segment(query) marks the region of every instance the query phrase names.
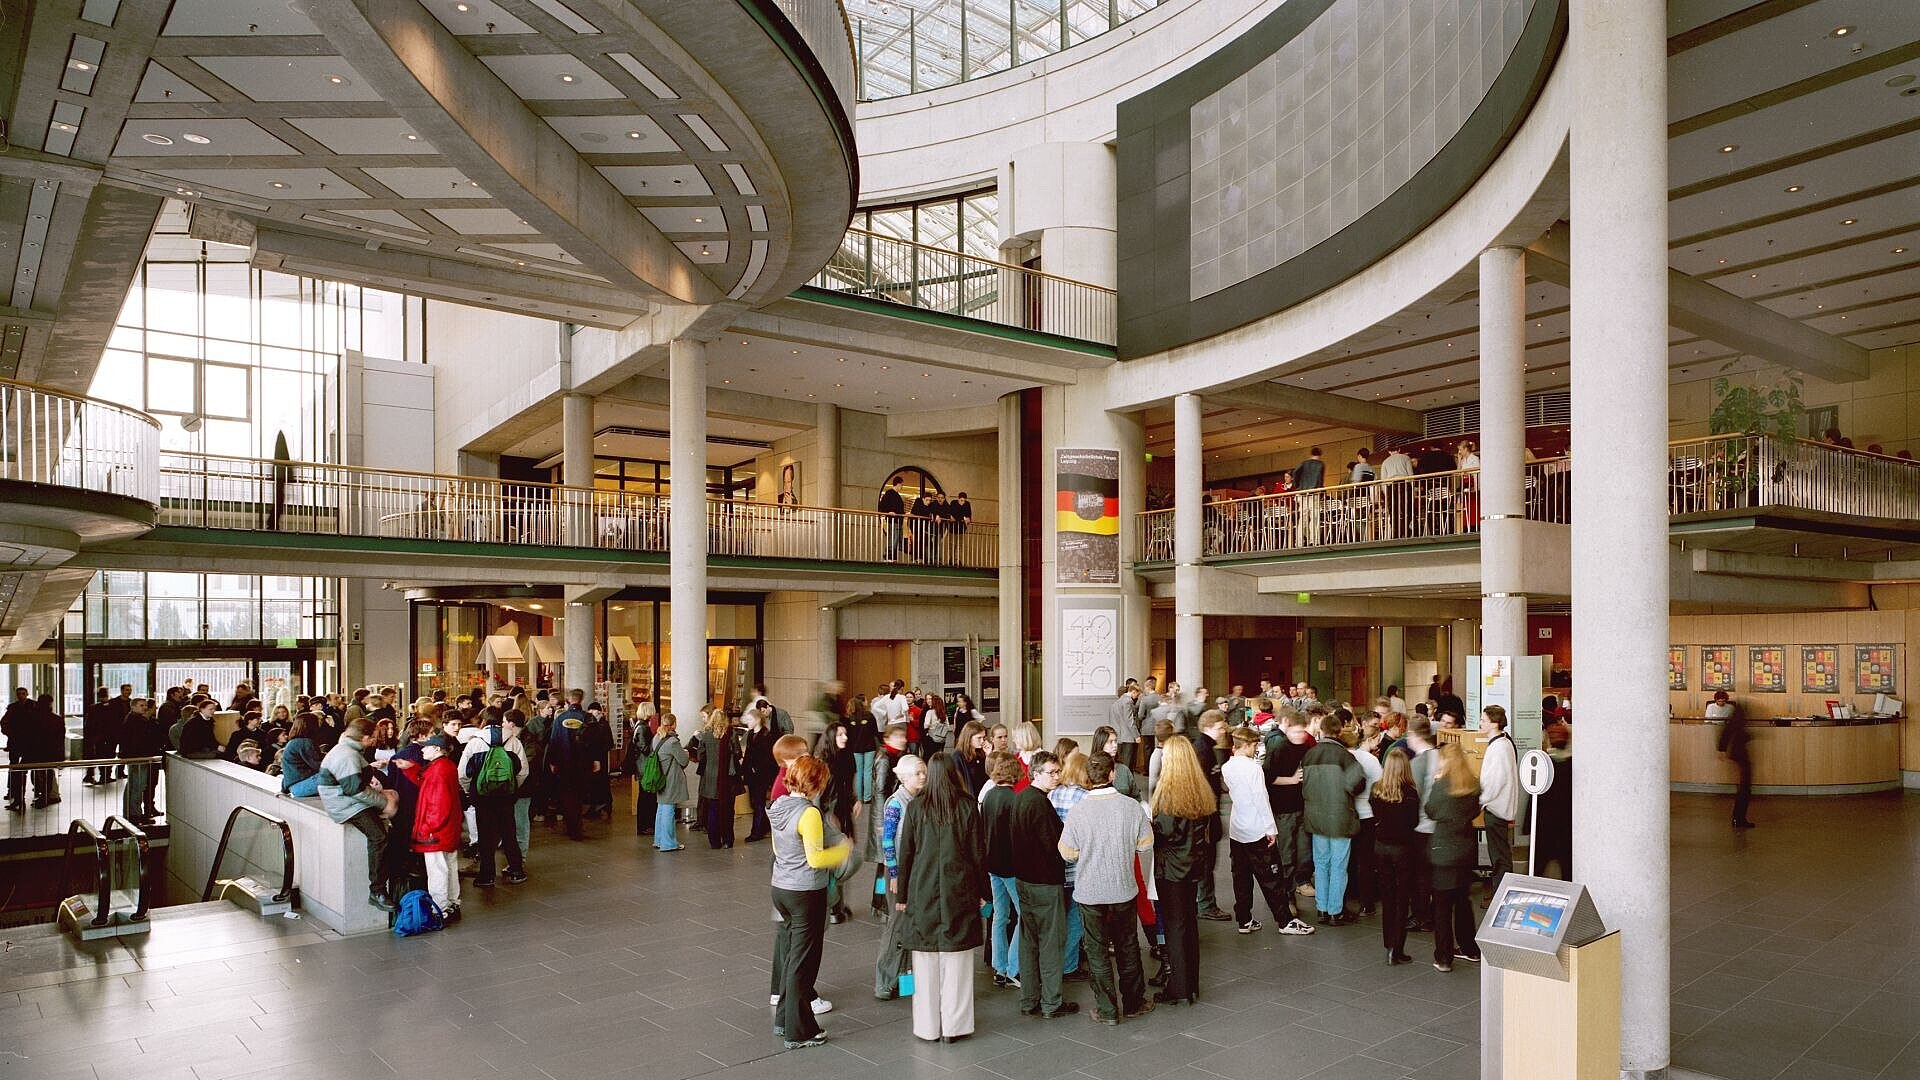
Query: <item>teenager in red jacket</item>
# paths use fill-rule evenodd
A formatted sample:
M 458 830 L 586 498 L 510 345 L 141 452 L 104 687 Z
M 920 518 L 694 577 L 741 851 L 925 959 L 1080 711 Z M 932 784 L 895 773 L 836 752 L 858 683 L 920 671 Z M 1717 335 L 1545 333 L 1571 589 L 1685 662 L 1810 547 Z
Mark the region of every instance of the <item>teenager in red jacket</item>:
M 435 735 L 424 742 L 422 749 L 427 765 L 420 779 L 412 838 L 412 848 L 423 856 L 430 895 L 449 923 L 460 918 L 458 861 L 464 814 L 457 770 L 450 752 L 452 742 L 443 735 Z

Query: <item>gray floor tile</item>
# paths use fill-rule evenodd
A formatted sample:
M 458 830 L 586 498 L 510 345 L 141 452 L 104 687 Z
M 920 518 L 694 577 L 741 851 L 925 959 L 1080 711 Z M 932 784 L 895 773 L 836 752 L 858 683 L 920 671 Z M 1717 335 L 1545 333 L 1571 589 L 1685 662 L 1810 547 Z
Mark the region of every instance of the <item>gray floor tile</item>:
M 1913 1038 L 1909 1033 L 1893 1034 L 1866 1029 L 1841 1026 L 1832 1029 L 1805 1053 L 1805 1058 L 1869 1073 L 1877 1073 L 1889 1066 Z

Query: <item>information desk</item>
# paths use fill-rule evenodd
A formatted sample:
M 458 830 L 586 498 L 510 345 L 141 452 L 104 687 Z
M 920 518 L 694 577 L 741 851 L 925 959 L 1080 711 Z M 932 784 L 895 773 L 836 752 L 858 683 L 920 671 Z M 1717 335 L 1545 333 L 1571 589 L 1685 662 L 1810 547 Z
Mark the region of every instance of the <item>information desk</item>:
M 1901 783 L 1901 718 L 1838 720 L 1768 718 L 1747 721 L 1754 790 L 1760 794 L 1849 794 L 1898 788 Z M 1672 717 L 1669 728 L 1672 788 L 1681 791 L 1732 791 L 1737 781 L 1736 768 L 1717 751 L 1723 722 L 1696 717 Z M 1576 728 L 1575 761 L 1579 747 Z

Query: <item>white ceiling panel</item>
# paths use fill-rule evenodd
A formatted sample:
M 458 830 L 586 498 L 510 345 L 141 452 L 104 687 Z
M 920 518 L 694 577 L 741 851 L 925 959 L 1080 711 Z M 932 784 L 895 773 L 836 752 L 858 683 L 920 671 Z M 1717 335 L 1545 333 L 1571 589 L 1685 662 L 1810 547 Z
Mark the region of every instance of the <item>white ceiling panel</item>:
M 157 62 L 149 61 L 135 97 L 135 102 L 186 102 L 191 103 L 210 102 L 212 98 Z
M 312 36 L 321 34 L 319 30 L 299 9 L 299 5 L 277 0 L 175 0 L 162 34 L 175 37 L 270 36 Z
M 519 217 L 516 211 L 507 209 L 489 208 L 485 209 L 436 209 L 428 211 L 450 228 L 465 236 L 535 234 L 539 231 Z
M 645 115 L 622 116 L 563 116 L 547 117 L 546 122 L 581 152 L 601 154 L 644 153 L 674 153 L 680 149 L 655 120 Z
M 421 227 L 399 212 L 391 210 L 331 210 L 332 213 L 353 217 L 413 232 L 425 232 Z
M 285 102 L 378 101 L 381 96 L 343 58 L 336 56 L 199 56 L 193 61 L 255 102 Z
M 1764 303 L 1770 308 L 1796 318 L 1808 316 L 1820 310 L 1849 308 L 1890 298 L 1920 295 L 1920 249 L 1911 249 L 1902 257 L 1909 261 L 1899 268 L 1888 272 L 1824 287 L 1800 291 L 1767 299 Z
M 194 186 L 224 189 L 269 200 L 288 200 L 311 201 L 367 198 L 366 194 L 327 169 L 291 168 L 279 170 L 249 169 L 171 169 L 164 174 Z
M 659 198 L 713 195 L 712 190 L 697 166 L 687 165 L 669 166 L 597 166 L 598 170 L 624 195 L 634 198 Z
M 1888 269 L 1914 261 L 1912 252 L 1920 249 L 1920 226 L 1899 235 L 1840 247 L 1752 270 L 1709 276 L 1711 283 L 1737 295 L 1748 297 L 1804 288 L 1831 280 L 1877 269 Z M 1895 246 L 1909 249 L 1903 253 L 1894 253 Z
M 531 100 L 584 100 L 617 99 L 625 96 L 577 57 L 570 54 L 483 56 L 481 60 L 521 98 Z
M 673 206 L 669 207 L 640 207 L 642 214 L 663 232 L 673 234 L 702 233 L 718 233 L 727 231 L 722 209 L 717 206 Z
M 1715 230 L 1763 216 L 1795 210 L 1806 205 L 1805 191 L 1824 192 L 1830 198 L 1895 180 L 1912 178 L 1920 161 L 1920 132 L 1913 132 L 1846 150 L 1794 167 L 1771 171 L 1753 178 L 1679 198 L 1669 204 L 1670 235 L 1678 237 Z M 1795 194 L 1784 188 L 1798 183 L 1806 190 Z
M 1690 274 L 1712 275 L 1722 268 L 1757 263 L 1832 243 L 1853 233 L 1882 231 L 1890 224 L 1920 221 L 1920 176 L 1914 186 L 1866 199 L 1847 203 L 1705 241 L 1673 251 L 1669 260 L 1674 267 Z M 1845 227 L 1838 223 L 1852 217 L 1857 224 Z
M 486 0 L 424 0 L 423 6 L 452 33 L 459 36 L 522 35 L 534 33 L 533 29 L 497 3 Z
M 578 266 L 581 262 L 559 245 L 552 243 L 493 243 L 490 247 L 547 260 Z
M 1675 121 L 1700 114 L 1824 72 L 1832 68 L 1920 39 L 1920 4 L 1850 0 L 1820 0 L 1678 54 L 1669 63 L 1669 118 Z M 1844 36 L 1831 36 L 1842 25 L 1854 28 Z
M 132 157 L 168 157 L 289 156 L 298 152 L 249 120 L 226 118 L 199 118 L 187 120 L 132 119 L 124 124 L 113 155 Z M 168 140 L 160 144 L 155 139 Z
M 369 176 L 403 199 L 487 199 L 491 196 L 457 169 L 426 167 L 381 167 L 362 170 Z
M 383 155 L 436 155 L 437 151 L 408 121 L 398 118 L 349 118 L 303 117 L 286 120 L 333 153 L 344 156 Z
M 729 247 L 726 241 L 703 242 L 699 241 L 683 241 L 675 244 L 693 263 L 708 264 L 725 263 Z
M 1920 96 L 1902 96 L 1899 87 L 1888 87 L 1885 82 L 1899 73 L 1882 69 L 1763 110 L 1745 112 L 1731 120 L 1670 139 L 1669 184 L 1676 188 L 1796 154 L 1811 146 L 1830 145 L 1886 126 L 1900 119 L 1920 116 Z M 1721 152 L 1724 146 L 1735 146 L 1732 152 Z M 1805 197 L 1816 198 L 1819 194 L 1808 192 Z

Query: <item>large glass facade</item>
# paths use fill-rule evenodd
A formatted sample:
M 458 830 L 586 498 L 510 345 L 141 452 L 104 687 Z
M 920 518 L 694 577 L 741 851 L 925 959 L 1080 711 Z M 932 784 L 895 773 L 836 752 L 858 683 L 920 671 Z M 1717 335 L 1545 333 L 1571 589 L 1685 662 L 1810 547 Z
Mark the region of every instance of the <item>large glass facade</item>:
M 858 96 L 863 100 L 877 100 L 946 86 L 1036 60 L 1106 32 L 1158 6 L 1162 0 L 846 0 L 854 42 Z

